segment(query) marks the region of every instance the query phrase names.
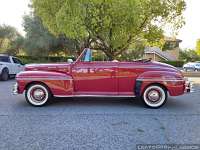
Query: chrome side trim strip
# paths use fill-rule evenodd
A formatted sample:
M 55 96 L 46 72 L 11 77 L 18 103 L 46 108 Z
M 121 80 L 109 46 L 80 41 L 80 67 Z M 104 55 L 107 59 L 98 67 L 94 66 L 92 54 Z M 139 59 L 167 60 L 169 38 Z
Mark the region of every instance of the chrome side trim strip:
M 54 95 L 54 97 L 137 97 L 134 95 Z
M 31 77 L 33 78 L 15 78 L 18 80 L 27 80 L 25 81 L 29 80 L 27 81 L 32 80 L 32 81 L 35 80 L 74 80 L 72 79 L 66 78 L 62 77 L 64 78 L 60 77 L 54 77 L 56 78 L 52 77 L 42 78 L 37 78 Z
M 155 81 L 168 82 L 182 82 L 186 80 L 171 79 L 135 79 L 138 81 Z

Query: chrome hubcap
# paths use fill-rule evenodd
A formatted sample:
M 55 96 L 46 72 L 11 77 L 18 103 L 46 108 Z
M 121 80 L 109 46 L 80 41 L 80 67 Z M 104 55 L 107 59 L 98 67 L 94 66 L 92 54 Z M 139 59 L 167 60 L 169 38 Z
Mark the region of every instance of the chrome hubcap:
M 45 95 L 44 91 L 40 89 L 35 89 L 32 94 L 33 98 L 36 100 L 40 101 L 44 99 Z
M 157 102 L 160 98 L 160 95 L 158 91 L 154 90 L 153 90 L 149 92 L 148 95 L 148 99 L 153 102 Z

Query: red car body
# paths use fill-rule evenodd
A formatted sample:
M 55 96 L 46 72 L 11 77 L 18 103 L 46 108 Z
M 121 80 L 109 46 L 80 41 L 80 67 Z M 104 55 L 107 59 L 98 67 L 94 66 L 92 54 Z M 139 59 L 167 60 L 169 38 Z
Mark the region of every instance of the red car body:
M 141 96 L 145 89 L 150 85 L 159 85 L 166 89 L 171 96 L 176 96 L 184 94 L 186 90 L 186 82 L 182 74 L 179 70 L 172 66 L 165 64 L 156 62 L 148 61 L 119 62 L 113 61 L 82 61 L 83 55 L 90 49 L 85 49 L 78 59 L 72 63 L 46 64 L 39 64 L 27 65 L 24 72 L 19 73 L 16 77 L 17 83 L 17 93 L 22 94 L 26 90 L 29 85 L 36 83 L 41 83 L 46 85 L 54 97 L 62 97 L 85 96 L 115 96 L 130 97 Z

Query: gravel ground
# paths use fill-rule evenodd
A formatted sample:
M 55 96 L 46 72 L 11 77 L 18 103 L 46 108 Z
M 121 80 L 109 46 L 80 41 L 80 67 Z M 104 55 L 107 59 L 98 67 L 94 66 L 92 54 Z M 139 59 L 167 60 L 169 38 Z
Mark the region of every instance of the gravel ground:
M 56 99 L 49 105 L 40 108 L 36 108 L 28 105 L 25 101 L 23 95 L 15 96 L 11 95 L 11 88 L 14 80 L 4 82 L 0 82 L 0 149 L 5 150 L 24 150 L 22 149 L 45 150 L 63 149 L 86 150 L 132 150 L 136 149 L 136 144 L 200 144 L 200 87 L 196 86 L 197 91 L 194 93 L 177 97 L 170 97 L 166 105 L 159 109 L 153 110 L 144 107 L 138 99 L 120 98 L 115 99 L 107 98 L 78 98 L 74 99 L 70 98 L 64 99 Z

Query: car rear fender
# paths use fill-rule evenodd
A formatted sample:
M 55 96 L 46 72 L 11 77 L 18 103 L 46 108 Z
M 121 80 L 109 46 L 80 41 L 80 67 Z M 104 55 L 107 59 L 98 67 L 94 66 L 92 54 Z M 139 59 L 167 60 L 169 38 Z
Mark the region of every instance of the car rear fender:
M 185 81 L 180 73 L 176 72 L 158 71 L 147 71 L 149 72 L 145 72 L 139 75 L 136 80 L 135 91 L 136 96 L 140 96 L 142 95 L 144 91 L 149 85 L 156 84 L 161 86 L 167 90 L 171 96 L 176 96 L 181 95 L 184 93 L 185 87 Z
M 53 95 L 72 95 L 74 90 L 73 81 L 73 80 L 72 76 L 62 73 L 57 72 L 41 71 L 25 71 L 17 74 L 16 79 L 19 87 L 18 88 L 19 94 L 22 94 L 27 88 L 29 86 L 32 84 L 38 83 L 45 84 L 50 90 Z

